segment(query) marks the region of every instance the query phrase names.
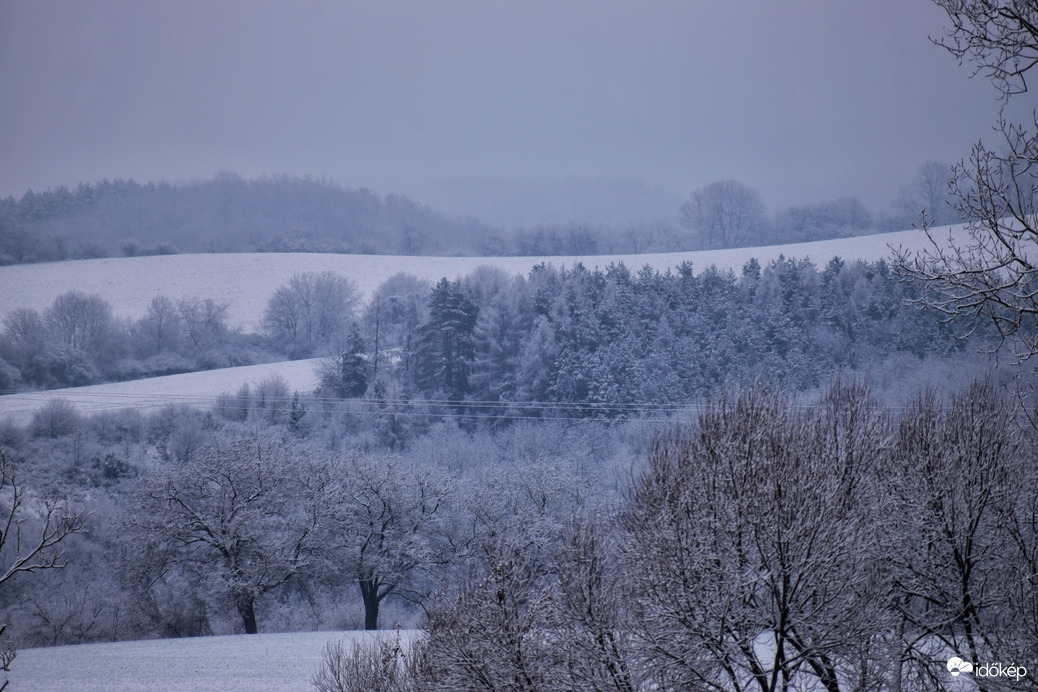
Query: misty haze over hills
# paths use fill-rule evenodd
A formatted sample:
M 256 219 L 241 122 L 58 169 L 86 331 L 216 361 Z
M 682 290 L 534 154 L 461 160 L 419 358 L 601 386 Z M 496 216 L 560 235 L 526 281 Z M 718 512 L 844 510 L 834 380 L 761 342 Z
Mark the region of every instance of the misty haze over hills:
M 460 216 L 474 216 L 494 226 L 509 230 L 545 225 L 587 224 L 610 227 L 645 224 L 653 222 L 674 223 L 684 197 L 660 185 L 651 185 L 635 178 L 613 177 L 582 178 L 486 177 L 469 176 L 450 180 L 415 185 L 413 196 L 435 208 Z
M 346 188 L 324 178 L 281 176 L 248 180 L 233 172 L 222 172 L 208 180 L 174 184 L 119 179 L 50 188 L 0 200 L 0 265 L 70 259 L 203 252 L 318 252 L 414 255 L 578 255 L 661 252 L 793 243 L 909 228 L 924 207 L 931 220 L 944 225 L 958 221 L 947 202 L 948 166 L 927 161 L 890 211 L 878 215 L 853 196 L 770 212 L 756 190 L 735 180 L 715 181 L 686 197 L 632 178 L 547 179 L 494 177 L 460 178 L 448 184 L 427 186 L 412 197 L 397 194 L 379 195 L 366 188 Z

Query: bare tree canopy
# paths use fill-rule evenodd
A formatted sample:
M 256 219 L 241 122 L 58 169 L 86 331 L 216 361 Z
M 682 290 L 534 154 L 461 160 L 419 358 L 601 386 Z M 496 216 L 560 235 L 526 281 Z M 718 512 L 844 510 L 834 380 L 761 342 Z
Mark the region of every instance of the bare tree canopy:
M 85 518 L 72 509 L 66 501 L 49 497 L 36 497 L 17 481 L 13 463 L 0 447 L 0 556 L 0 587 L 19 575 L 66 567 L 67 559 L 62 545 L 70 535 L 85 532 Z M 0 670 L 9 671 L 16 654 L 14 646 L 5 640 L 0 646 Z M 5 690 L 9 681 L 5 679 L 0 685 L 0 690 Z M 0 639 L 4 635 L 7 625 L 0 626 Z
M 1003 343 L 1010 342 L 1017 359 L 1024 360 L 1038 353 L 1038 286 L 1034 280 L 1038 258 L 1038 221 L 1035 206 L 1038 195 L 1038 111 L 1031 111 L 1030 122 L 1012 123 L 1001 112 L 998 119 L 999 142 L 993 147 L 981 141 L 974 146 L 969 158 L 953 167 L 950 186 L 952 205 L 967 222 L 968 239 L 959 244 L 934 237 L 930 229 L 933 219 L 924 218 L 923 229 L 931 239 L 931 248 L 912 257 L 902 253 L 897 259 L 904 276 L 923 284 L 921 303 L 964 325 L 969 333 L 986 320 L 994 323 Z M 1010 2 L 935 0 L 948 13 L 953 25 L 939 43 L 960 59 L 968 57 L 977 67 L 975 72 L 986 72 L 1005 100 L 1028 89 L 1024 74 L 1038 63 L 1038 6 L 1031 0 L 1014 0 Z
M 759 238 L 766 221 L 766 209 L 758 192 L 736 180 L 724 180 L 714 182 L 695 191 L 689 200 L 682 205 L 682 224 L 691 231 L 698 234 L 699 243 L 703 248 L 716 249 L 752 245 Z
M 164 572 L 183 568 L 198 574 L 211 590 L 232 600 L 240 616 L 245 634 L 257 633 L 256 601 L 259 597 L 291 581 L 306 571 L 312 550 L 311 540 L 317 520 L 312 507 L 301 501 L 299 489 L 302 461 L 293 457 L 282 444 L 255 439 L 243 439 L 204 449 L 195 460 L 161 468 L 143 479 L 131 498 L 132 508 L 125 526 L 126 541 L 138 547 L 137 578 L 143 583 L 153 583 Z
M 974 74 L 984 73 L 1002 93 L 1004 98 L 1027 91 L 1026 72 L 1038 64 L 1038 5 L 1032 0 L 934 0 L 937 5 L 946 11 L 952 24 L 943 38 L 935 40 L 937 44 L 947 49 L 961 61 L 967 59 L 975 65 Z
M 353 321 L 359 301 L 359 294 L 352 280 L 330 271 L 320 273 L 306 272 L 296 274 L 271 297 L 264 315 L 264 328 L 270 337 L 296 351 L 308 355 L 317 349 L 336 346 L 341 340 L 349 324 Z

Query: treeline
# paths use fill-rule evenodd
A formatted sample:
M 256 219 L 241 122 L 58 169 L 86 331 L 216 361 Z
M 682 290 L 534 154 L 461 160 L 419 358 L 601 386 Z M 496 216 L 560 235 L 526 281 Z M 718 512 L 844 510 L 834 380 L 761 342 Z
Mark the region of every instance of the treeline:
M 59 296 L 43 313 L 22 307 L 5 316 L 0 334 L 0 392 L 5 393 L 21 389 L 45 389 L 82 386 L 103 382 L 128 380 L 271 361 L 281 357 L 262 340 L 230 328 L 227 323 L 228 305 L 209 298 L 185 298 L 175 301 L 162 295 L 152 300 L 145 314 L 139 318 L 122 320 L 113 316 L 111 306 L 99 296 L 70 291 Z
M 325 252 L 414 255 L 427 254 L 486 254 L 499 245 L 497 232 L 476 220 L 446 217 L 399 195 L 380 196 L 366 189 L 346 189 L 322 179 L 283 177 L 246 180 L 234 173 L 223 173 L 208 181 L 179 185 L 122 180 L 82 183 L 72 190 L 62 186 L 42 192 L 29 191 L 19 199 L 0 199 L 0 264 L 154 254 L 217 252 Z
M 234 173 L 220 173 L 211 180 L 180 185 L 120 180 L 82 183 L 71 189 L 64 186 L 0 200 L 0 264 L 121 256 L 211 252 L 322 252 L 415 255 L 575 255 L 658 252 L 790 243 L 910 228 L 921 221 L 921 211 L 938 224 L 955 222 L 959 217 L 950 206 L 946 188 L 951 168 L 930 161 L 921 167 L 913 183 L 903 188 L 890 213 L 878 217 L 854 196 L 788 208 L 769 215 L 758 192 L 737 181 L 718 181 L 696 191 L 670 218 L 608 225 L 572 222 L 502 230 L 470 217 L 462 218 L 440 214 L 402 195 L 380 196 L 364 188 L 344 188 L 327 180 L 284 176 L 247 180 Z
M 258 335 L 227 328 L 227 305 L 209 298 L 173 299 L 157 296 L 140 319 L 116 320 L 102 298 L 69 291 L 42 313 L 23 308 L 6 315 L 0 335 L 0 390 L 73 386 L 278 360 L 326 356 L 321 376 L 326 396 L 373 398 L 388 404 L 417 398 L 442 401 L 468 413 L 503 418 L 543 414 L 550 405 L 576 404 L 567 414 L 613 417 L 639 406 L 682 403 L 715 391 L 723 383 L 746 383 L 763 376 L 795 391 L 816 388 L 836 370 L 865 372 L 893 356 L 936 359 L 978 348 L 987 334 L 984 328 L 963 340 L 935 314 L 914 308 L 915 286 L 899 280 L 887 262 L 844 262 L 835 257 L 821 271 L 809 261 L 781 258 L 763 266 L 751 259 L 738 275 L 709 268 L 696 274 L 688 262 L 664 274 L 646 267 L 634 274 L 621 263 L 595 270 L 538 265 L 525 277 L 485 267 L 453 282 L 443 279 L 434 286 L 405 273 L 389 278 L 364 305 L 351 280 L 335 273 L 300 272 L 271 296 Z
M 24 561 L 34 568 L 0 582 L 0 612 L 18 646 L 237 632 L 356 628 L 415 624 L 422 604 L 468 570 L 468 559 L 503 536 L 519 535 L 528 520 L 558 532 L 567 511 L 609 493 L 644 442 L 641 428 L 524 423 L 502 431 L 462 432 L 449 416 L 438 416 L 402 453 L 392 454 L 371 434 L 372 419 L 346 406 L 322 405 L 300 396 L 290 410 L 285 393 L 263 400 L 261 393 L 279 389 L 259 382 L 245 420 L 233 420 L 219 413 L 172 406 L 148 416 L 133 408 L 84 418 L 66 401 L 48 402 L 26 428 L 0 424 L 0 516 L 20 522 L 19 543 L 0 534 L 0 567 L 19 562 L 46 534 L 50 544 Z
M 417 282 L 398 275 L 378 290 L 362 316 L 363 350 L 371 384 L 396 396 L 446 401 L 467 412 L 493 416 L 538 415 L 557 404 L 578 405 L 563 410 L 574 416 L 619 416 L 649 405 L 682 403 L 713 392 L 726 383 L 749 383 L 763 376 L 792 391 L 820 387 L 837 370 L 865 372 L 891 356 L 944 358 L 982 342 L 983 333 L 960 341 L 947 324 L 905 302 L 914 298 L 914 286 L 900 282 L 886 263 L 830 261 L 820 272 L 810 261 L 781 258 L 762 267 L 752 259 L 738 275 L 711 267 L 695 275 L 689 263 L 665 274 L 646 268 L 634 274 L 620 263 L 604 269 L 535 267 L 527 277 L 511 277 L 489 268 L 453 282 L 444 279 L 426 292 Z

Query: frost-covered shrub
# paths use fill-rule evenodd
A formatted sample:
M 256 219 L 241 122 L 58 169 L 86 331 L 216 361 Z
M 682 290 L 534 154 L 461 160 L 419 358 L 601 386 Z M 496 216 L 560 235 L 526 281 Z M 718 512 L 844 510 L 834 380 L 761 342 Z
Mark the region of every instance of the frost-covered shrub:
M 44 437 L 55 439 L 73 433 L 80 427 L 81 417 L 71 402 L 65 399 L 52 399 L 46 403 L 34 414 L 30 428 L 34 437 Z
M 425 689 L 422 685 L 422 650 L 420 645 L 401 641 L 400 633 L 396 632 L 394 637 L 373 637 L 366 641 L 354 641 L 347 644 L 342 641 L 329 642 L 324 653 L 321 666 L 310 682 L 318 692 L 416 692 Z

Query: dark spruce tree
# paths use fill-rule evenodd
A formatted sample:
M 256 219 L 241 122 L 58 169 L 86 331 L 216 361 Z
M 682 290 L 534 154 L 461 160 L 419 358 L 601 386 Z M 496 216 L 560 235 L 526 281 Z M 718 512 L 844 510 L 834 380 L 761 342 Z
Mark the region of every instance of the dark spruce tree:
M 451 283 L 444 277 L 433 289 L 429 297 L 429 317 L 419 332 L 416 354 L 415 382 L 419 389 L 427 393 L 441 392 L 454 401 L 463 399 L 468 391 L 468 378 L 474 354 L 473 338 L 479 307 L 466 289 L 458 282 Z
M 339 358 L 338 387 L 340 397 L 360 397 L 366 393 L 368 385 L 368 363 L 365 354 L 365 347 L 358 328 L 355 323 L 347 337 L 345 347 Z

